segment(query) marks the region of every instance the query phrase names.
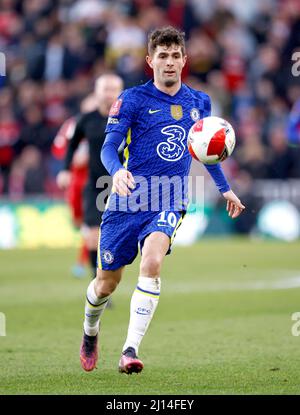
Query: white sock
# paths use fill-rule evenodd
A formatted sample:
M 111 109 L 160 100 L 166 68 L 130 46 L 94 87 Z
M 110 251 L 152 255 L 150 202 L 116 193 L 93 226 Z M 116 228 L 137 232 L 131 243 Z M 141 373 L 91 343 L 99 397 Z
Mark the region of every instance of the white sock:
M 126 342 L 123 347 L 123 351 L 129 347 L 133 347 L 137 354 L 142 339 L 146 332 L 154 314 L 156 308 L 158 304 L 160 292 L 160 278 L 155 278 L 140 276 L 138 279 L 138 284 L 132 296 L 130 307 L 130 318 Z
M 92 280 L 88 287 L 87 292 L 85 307 L 84 331 L 88 336 L 95 336 L 98 334 L 99 328 L 100 317 L 106 306 L 110 296 L 102 297 L 103 298 L 98 298 L 95 292 L 94 285 L 95 280 Z

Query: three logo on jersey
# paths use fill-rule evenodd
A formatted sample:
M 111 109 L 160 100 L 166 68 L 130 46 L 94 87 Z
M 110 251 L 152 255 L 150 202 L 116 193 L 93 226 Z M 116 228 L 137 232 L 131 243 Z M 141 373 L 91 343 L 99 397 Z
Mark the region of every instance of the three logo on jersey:
M 173 162 L 180 160 L 184 153 L 186 147 L 184 143 L 186 136 L 186 132 L 184 128 L 178 125 L 174 124 L 169 126 L 164 127 L 161 131 L 163 135 L 167 136 L 166 141 L 162 142 L 158 144 L 156 149 L 158 156 L 164 160 Z M 171 114 L 174 119 L 178 121 L 183 117 L 183 110 L 181 105 L 171 105 Z M 191 118 L 195 123 L 200 117 L 200 113 L 197 108 L 193 108 L 190 113 Z M 149 109 L 149 114 L 153 114 L 162 111 L 161 109 L 153 110 L 155 109 Z
M 164 127 L 161 131 L 162 134 L 167 137 L 165 141 L 158 144 L 156 150 L 159 157 L 166 161 L 170 161 L 172 162 L 180 160 L 184 153 L 186 147 L 184 143 L 186 136 L 186 132 L 183 127 L 175 124 Z M 110 111 L 108 120 L 108 124 L 117 124 L 120 122 L 115 117 L 119 114 L 122 103 L 122 99 L 118 99 L 112 106 Z M 181 105 L 171 105 L 170 110 L 172 118 L 178 121 L 183 117 L 183 109 Z M 193 121 L 196 122 L 200 117 L 200 111 L 196 108 L 191 108 L 190 115 Z M 154 109 L 150 108 L 147 113 L 151 115 L 157 114 L 162 112 L 162 109 Z
M 162 142 L 157 145 L 156 151 L 160 158 L 167 161 L 173 161 L 171 162 L 178 161 L 182 157 L 184 153 L 185 147 L 184 141 L 186 136 L 186 133 L 183 127 L 176 125 L 165 126 L 160 132 L 166 136 L 167 136 L 166 141 Z

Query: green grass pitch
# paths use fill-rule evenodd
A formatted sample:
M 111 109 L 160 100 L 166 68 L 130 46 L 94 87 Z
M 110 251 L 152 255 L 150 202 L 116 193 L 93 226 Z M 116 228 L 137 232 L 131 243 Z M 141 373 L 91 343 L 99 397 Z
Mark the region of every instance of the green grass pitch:
M 113 298 L 115 307 L 103 314 L 100 344 L 100 357 L 97 370 L 90 373 L 82 372 L 79 361 L 79 349 L 82 333 L 85 294 L 89 278 L 79 280 L 71 276 L 70 269 L 76 254 L 75 250 L 52 250 L 48 249 L 0 251 L 0 311 L 6 315 L 6 336 L 0 337 L 0 394 L 257 394 L 298 394 L 300 390 L 300 337 L 292 336 L 292 314 L 300 310 L 300 288 L 296 287 L 300 274 L 300 243 L 287 243 L 255 241 L 244 239 L 205 239 L 192 247 L 174 247 L 173 254 L 166 258 L 162 273 L 162 293 L 155 316 L 141 346 L 139 355 L 146 367 L 140 375 L 120 375 L 116 369 L 127 330 L 130 298 L 136 282 L 139 260 L 127 268 L 124 277 Z

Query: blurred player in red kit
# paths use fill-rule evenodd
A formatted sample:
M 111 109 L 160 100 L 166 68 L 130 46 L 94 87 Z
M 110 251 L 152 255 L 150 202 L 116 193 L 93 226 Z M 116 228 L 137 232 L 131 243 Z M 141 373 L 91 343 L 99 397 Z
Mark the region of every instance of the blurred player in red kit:
M 69 188 L 72 181 L 72 167 L 74 162 L 80 155 L 82 145 L 87 144 L 88 154 L 88 175 L 83 191 L 83 219 L 81 229 L 88 249 L 90 261 L 93 271 L 93 278 L 96 274 L 97 262 L 97 249 L 99 237 L 99 226 L 101 222 L 102 212 L 97 208 L 96 201 L 99 191 L 97 188 L 97 180 L 101 177 L 108 176 L 108 172 L 100 161 L 100 153 L 105 136 L 104 132 L 106 127 L 108 115 L 112 104 L 121 93 L 123 86 L 123 82 L 120 77 L 111 73 L 101 75 L 96 81 L 94 94 L 96 105 L 92 110 L 80 114 L 76 120 L 75 128 L 68 142 L 66 153 L 64 159 L 64 168 L 59 173 L 57 177 L 57 183 L 60 188 L 65 189 Z
M 70 208 L 73 222 L 76 228 L 81 228 L 83 221 L 83 204 L 82 193 L 88 177 L 88 163 L 89 159 L 88 154 L 88 145 L 86 141 L 83 141 L 74 155 L 71 168 L 71 179 L 69 187 L 66 190 L 66 199 Z M 68 143 L 74 132 L 76 124 L 76 117 L 70 117 L 63 123 L 56 136 L 51 149 L 52 155 L 59 160 L 63 160 L 66 154 Z M 89 260 L 88 250 L 84 238 L 83 239 L 78 255 L 76 263 L 72 268 L 72 272 L 74 276 L 79 277 L 83 276 L 85 271 L 84 268 Z

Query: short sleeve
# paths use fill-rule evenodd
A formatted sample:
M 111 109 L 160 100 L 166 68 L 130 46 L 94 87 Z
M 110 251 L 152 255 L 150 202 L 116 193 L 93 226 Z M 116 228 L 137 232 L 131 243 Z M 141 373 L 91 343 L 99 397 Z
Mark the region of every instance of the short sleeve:
M 106 128 L 105 133 L 118 132 L 126 136 L 128 131 L 132 124 L 134 120 L 134 115 L 135 113 L 134 108 L 134 104 L 135 100 L 134 99 L 133 93 L 130 89 L 123 92 L 118 99 L 114 103 L 111 108 L 109 114 Z

